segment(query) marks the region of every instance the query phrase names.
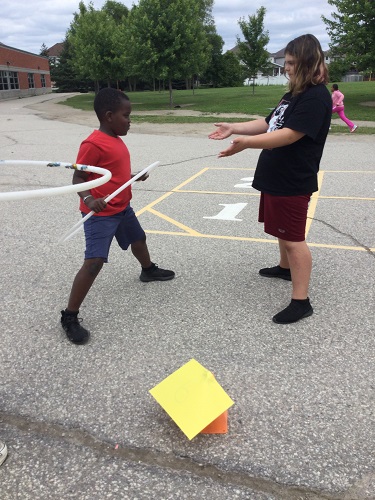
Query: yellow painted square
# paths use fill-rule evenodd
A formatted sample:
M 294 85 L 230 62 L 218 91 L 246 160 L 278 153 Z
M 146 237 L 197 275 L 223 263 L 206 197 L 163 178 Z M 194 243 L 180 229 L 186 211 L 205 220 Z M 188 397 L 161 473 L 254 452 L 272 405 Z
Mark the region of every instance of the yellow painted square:
M 195 360 L 192 359 L 149 391 L 150 393 L 180 428 L 190 440 L 193 438 L 209 424 L 235 403 L 232 400 L 225 392 L 216 380 L 212 373 Z

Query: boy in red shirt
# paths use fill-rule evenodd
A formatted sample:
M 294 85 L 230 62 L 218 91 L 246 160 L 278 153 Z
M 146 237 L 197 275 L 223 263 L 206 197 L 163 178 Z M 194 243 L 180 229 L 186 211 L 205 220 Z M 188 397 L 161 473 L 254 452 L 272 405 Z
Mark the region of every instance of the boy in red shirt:
M 76 163 L 82 164 L 100 166 L 111 171 L 112 177 L 109 182 L 97 188 L 80 192 L 80 210 L 84 216 L 93 210 L 95 214 L 84 223 L 86 243 L 85 259 L 83 265 L 74 279 L 67 308 L 61 312 L 61 323 L 70 341 L 76 344 L 85 344 L 89 338 L 89 331 L 81 326 L 78 316 L 80 307 L 104 263 L 108 261 L 108 254 L 114 236 L 120 247 L 125 250 L 130 246 L 133 254 L 142 266 L 140 280 L 144 282 L 171 280 L 176 275 L 173 271 L 161 269 L 151 261 L 146 241 L 146 236 L 130 204 L 132 194 L 130 186 L 107 203 L 103 200 L 131 178 L 130 154 L 125 144 L 120 137 L 129 133 L 131 106 L 129 99 L 124 93 L 112 88 L 105 88 L 100 91 L 94 101 L 94 108 L 100 123 L 99 130 L 96 130 L 81 144 Z M 75 170 L 73 177 L 73 184 L 81 183 L 97 178 L 98 174 Z M 146 175 L 139 180 L 146 180 Z

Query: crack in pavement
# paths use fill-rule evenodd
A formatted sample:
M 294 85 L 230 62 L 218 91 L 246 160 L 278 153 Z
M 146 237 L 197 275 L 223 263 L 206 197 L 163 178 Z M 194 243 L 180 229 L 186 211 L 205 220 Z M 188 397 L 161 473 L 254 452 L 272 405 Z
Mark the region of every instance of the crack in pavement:
M 245 472 L 233 470 L 225 470 L 216 465 L 208 463 L 202 463 L 186 455 L 179 455 L 163 452 L 153 449 L 129 447 L 124 446 L 115 448 L 114 444 L 98 438 L 87 431 L 80 428 L 66 427 L 62 424 L 36 420 L 28 417 L 0 411 L 0 418 L 2 422 L 20 431 L 42 435 L 47 438 L 56 439 L 77 446 L 83 446 L 100 455 L 136 463 L 142 466 L 148 466 L 166 468 L 174 472 L 190 473 L 201 478 L 206 478 L 221 484 L 247 488 L 254 491 L 272 495 L 281 500 L 343 500 L 350 491 L 350 500 L 360 500 L 361 497 L 356 495 L 356 484 L 352 485 L 348 492 L 331 493 L 301 486 L 286 485 L 269 479 L 251 476 Z
M 342 235 L 347 237 L 357 244 L 357 245 L 366 250 L 366 252 L 370 254 L 371 256 L 375 258 L 375 253 L 369 247 L 362 243 L 356 238 L 350 234 L 342 231 L 337 228 L 331 224 L 323 220 L 315 218 L 316 217 L 306 217 L 317 222 L 319 222 L 328 227 L 338 234 Z

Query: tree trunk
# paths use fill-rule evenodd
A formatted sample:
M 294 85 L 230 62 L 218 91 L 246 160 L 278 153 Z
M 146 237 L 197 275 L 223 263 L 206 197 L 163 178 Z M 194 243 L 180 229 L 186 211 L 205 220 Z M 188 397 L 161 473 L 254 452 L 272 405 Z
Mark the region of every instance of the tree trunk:
M 94 83 L 95 95 L 97 95 L 100 89 L 99 81 L 97 80 L 96 79 Z
M 173 106 L 173 96 L 172 81 L 173 80 L 169 79 L 169 100 L 170 108 L 174 107 Z

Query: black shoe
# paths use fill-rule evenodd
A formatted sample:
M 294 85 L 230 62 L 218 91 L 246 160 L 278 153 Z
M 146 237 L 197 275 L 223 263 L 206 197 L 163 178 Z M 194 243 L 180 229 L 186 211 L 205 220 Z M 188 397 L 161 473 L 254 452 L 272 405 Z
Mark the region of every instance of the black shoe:
M 279 265 L 270 268 L 266 268 L 260 269 L 259 274 L 264 277 L 275 278 L 280 278 L 289 281 L 291 281 L 291 276 L 290 269 L 286 269 L 281 267 Z
M 309 298 L 305 300 L 296 300 L 292 299 L 288 307 L 287 307 L 273 317 L 273 322 L 280 324 L 287 324 L 296 322 L 313 314 L 313 309 L 310 303 Z
M 142 271 L 140 275 L 140 279 L 142 282 L 161 281 L 165 281 L 173 279 L 175 277 L 175 273 L 170 270 L 165 270 L 160 268 L 155 264 L 153 264 L 147 269 L 142 268 Z
M 90 336 L 90 332 L 84 328 L 80 324 L 82 318 L 78 318 L 78 312 L 74 313 L 64 310 L 61 313 L 61 322 L 62 326 L 65 331 L 67 336 L 70 341 L 76 344 L 85 344 L 88 340 Z

